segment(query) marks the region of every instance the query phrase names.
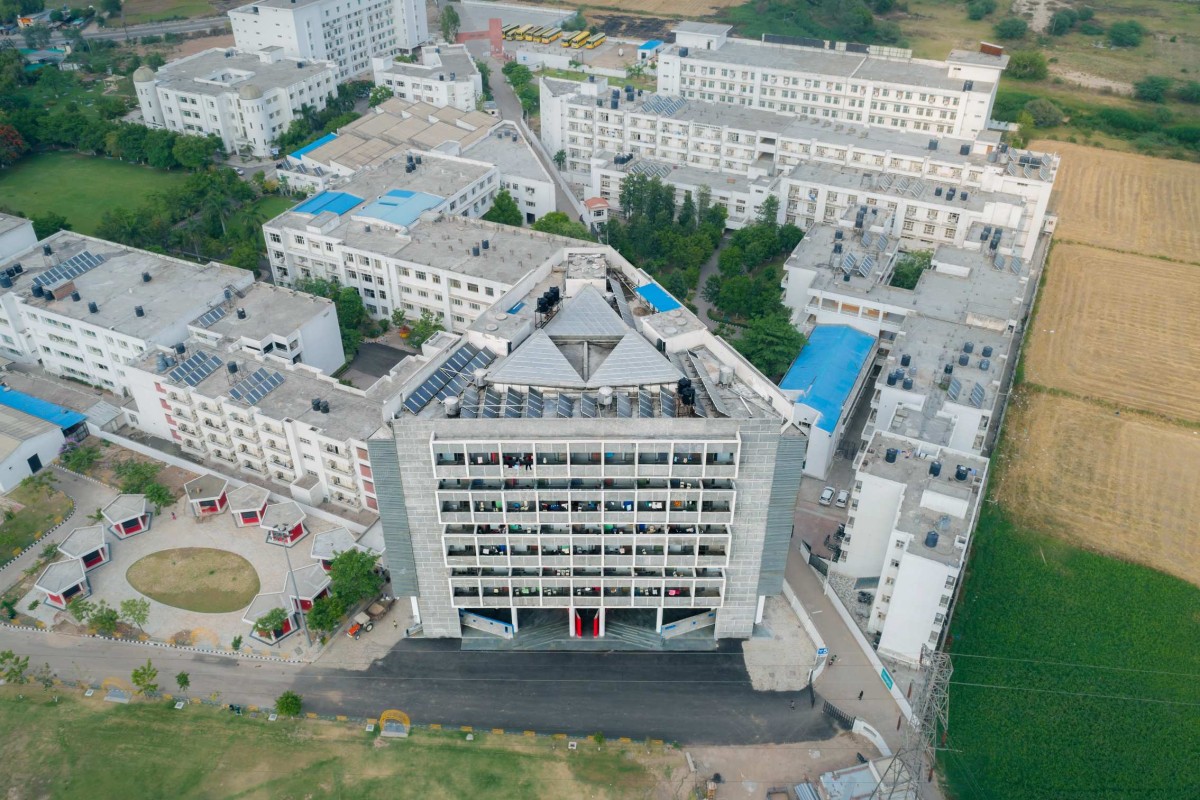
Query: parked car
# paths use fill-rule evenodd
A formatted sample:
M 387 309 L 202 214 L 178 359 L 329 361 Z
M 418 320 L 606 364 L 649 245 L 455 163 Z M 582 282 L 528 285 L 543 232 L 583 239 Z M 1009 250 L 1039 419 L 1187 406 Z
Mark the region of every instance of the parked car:
M 823 489 L 818 502 L 822 505 L 827 506 L 831 505 L 832 502 L 835 495 L 835 488 L 828 486 Z
M 845 509 L 848 503 L 849 493 L 847 490 L 841 490 L 837 495 L 835 502 L 836 507 Z
M 240 176 L 246 175 L 245 174 L 245 169 L 241 167 L 236 167 L 235 169 L 235 173 Z

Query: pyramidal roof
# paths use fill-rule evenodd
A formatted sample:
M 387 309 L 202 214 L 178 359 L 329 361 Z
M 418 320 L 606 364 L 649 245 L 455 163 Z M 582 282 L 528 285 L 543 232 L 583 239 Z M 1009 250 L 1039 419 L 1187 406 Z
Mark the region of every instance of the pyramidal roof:
M 613 386 L 624 386 L 638 384 L 663 384 L 677 381 L 684 374 L 641 336 L 627 329 L 626 334 L 603 362 L 590 377 L 587 383 L 588 387 Z
M 543 330 L 553 338 L 579 338 L 584 339 L 621 338 L 631 330 L 595 287 L 588 284 L 576 296 L 564 302 L 562 307 L 559 311 Z
M 537 331 L 519 346 L 490 372 L 489 379 L 497 383 L 522 385 L 555 386 L 570 388 L 584 387 L 584 381 L 543 328 Z

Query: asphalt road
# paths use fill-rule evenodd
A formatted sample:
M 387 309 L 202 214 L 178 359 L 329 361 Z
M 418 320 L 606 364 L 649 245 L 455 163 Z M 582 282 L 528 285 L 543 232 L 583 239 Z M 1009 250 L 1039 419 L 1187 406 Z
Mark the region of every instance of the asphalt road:
M 120 40 L 131 39 L 154 35 L 160 36 L 166 33 L 189 33 L 217 28 L 228 29 L 230 24 L 227 16 L 218 16 L 194 19 L 178 20 L 121 27 L 118 19 L 113 25 L 103 28 L 93 25 L 86 27 L 83 32 L 84 38 Z M 61 33 L 55 32 L 50 40 L 52 45 L 62 44 L 68 40 Z
M 696 744 L 745 744 L 825 740 L 838 732 L 830 718 L 810 707 L 807 694 L 754 692 L 737 643 L 711 653 L 663 653 L 461 652 L 457 641 L 408 639 L 365 672 L 231 658 L 170 649 L 0 628 L 0 648 L 30 656 L 31 666 L 48 663 L 59 677 L 98 684 L 111 676 L 127 683 L 133 668 L 151 659 L 159 670 L 162 691 L 171 691 L 177 671 L 189 672 L 192 697 L 204 697 L 217 690 L 221 701 L 266 706 L 288 688 L 304 696 L 306 711 L 372 718 L 388 707 L 403 709 L 416 722 L 586 735 L 599 731 L 609 737 L 654 738 Z

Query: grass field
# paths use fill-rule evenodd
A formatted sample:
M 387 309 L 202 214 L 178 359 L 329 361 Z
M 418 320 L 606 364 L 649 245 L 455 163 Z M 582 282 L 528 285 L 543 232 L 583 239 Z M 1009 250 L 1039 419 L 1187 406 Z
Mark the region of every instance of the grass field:
M 183 172 L 165 172 L 110 159 L 63 152 L 52 152 L 28 157 L 0 173 L 0 205 L 28 216 L 54 210 L 66 217 L 76 232 L 93 234 L 104 212 L 118 204 L 133 208 L 141 204 L 147 195 L 183 181 L 187 175 Z
M 1175 418 L 1200 421 L 1200 338 L 1196 334 L 1196 308 L 1200 306 L 1200 265 L 1184 264 L 1060 242 L 1052 251 L 1036 321 L 1027 350 L 1024 376 L 1034 383 Z
M 133 25 L 166 20 L 213 16 L 217 16 L 217 11 L 208 0 L 126 0 L 124 7 L 126 25 Z
M 251 213 L 261 214 L 264 220 L 269 220 L 289 210 L 298 204 L 299 200 L 289 197 L 268 195 L 260 198 L 251 206 Z
M 71 501 L 64 493 L 54 488 L 52 483 L 45 480 L 36 480 L 31 483 L 21 485 L 11 491 L 6 497 L 25 506 L 20 511 L 16 511 L 10 519 L 6 517 L 0 525 L 0 563 L 6 562 L 34 542 L 41 534 L 61 521 L 71 507 Z
M 126 578 L 132 587 L 142 594 L 169 606 L 202 613 L 223 613 L 244 609 L 259 591 L 259 577 L 248 560 L 231 552 L 208 548 L 178 548 L 151 554 L 135 562 L 127 571 Z
M 56 704 L 40 688 L 24 687 L 22 702 L 13 686 L 0 689 L 0 764 L 0 787 L 7 798 L 72 798 L 84 793 L 94 798 L 241 798 L 245 800 L 320 800 L 324 798 L 454 800 L 465 798 L 585 798 L 597 800 L 647 796 L 659 777 L 645 768 L 643 754 L 635 757 L 608 745 L 600 752 L 588 744 L 571 753 L 563 743 L 477 733 L 477 742 L 464 742 L 462 735 L 418 730 L 407 740 L 379 740 L 352 724 L 268 721 L 194 705 L 177 712 L 164 703 L 136 703 L 120 706 L 69 694 Z
M 1015 522 L 1032 529 L 1053 533 L 1084 547 L 1147 565 L 1200 585 L 1200 540 L 1195 521 L 1200 518 L 1200 499 L 1195 477 L 1200 468 L 1200 425 L 1191 428 L 1128 412 L 1120 414 L 1102 405 L 1034 390 L 1024 390 L 1014 394 L 1005 425 L 1006 448 L 1001 457 L 1004 468 L 992 479 L 996 495 Z
M 1161 800 L 1200 796 L 1200 647 L 1200 589 L 1150 569 L 1094 554 L 1065 543 L 1049 528 L 1042 534 L 1017 526 L 989 503 L 978 527 L 967 583 L 955 613 L 950 650 L 955 665 L 950 694 L 950 729 L 942 759 L 954 797 L 964 800 L 1008 798 L 1134 798 Z
M 1062 164 L 1056 177 L 1055 202 L 1059 220 L 1056 236 L 1059 241 L 1066 240 L 1118 250 L 1200 263 L 1200 164 L 1182 163 L 1052 141 L 1031 142 L 1032 149 L 1055 151 L 1062 155 Z

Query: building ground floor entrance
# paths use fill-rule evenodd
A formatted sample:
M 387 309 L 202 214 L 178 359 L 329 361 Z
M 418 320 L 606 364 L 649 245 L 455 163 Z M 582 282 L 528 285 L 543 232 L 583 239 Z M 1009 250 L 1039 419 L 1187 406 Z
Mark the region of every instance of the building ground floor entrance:
M 461 616 L 464 650 L 714 650 L 717 645 L 714 635 L 716 610 L 689 608 L 621 609 L 598 607 L 493 609 L 463 609 Z

